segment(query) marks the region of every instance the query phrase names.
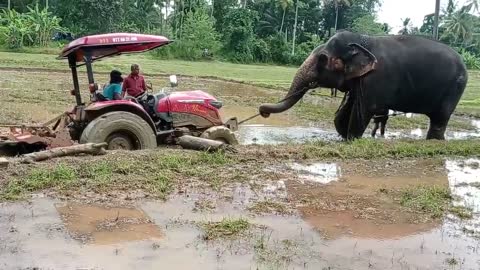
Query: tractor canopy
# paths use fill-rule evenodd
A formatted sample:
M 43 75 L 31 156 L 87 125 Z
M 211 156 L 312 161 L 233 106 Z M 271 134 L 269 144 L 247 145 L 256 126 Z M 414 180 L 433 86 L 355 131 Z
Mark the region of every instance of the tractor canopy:
M 92 62 L 102 58 L 120 55 L 120 54 L 137 53 L 145 52 L 174 42 L 163 36 L 141 34 L 123 33 L 109 33 L 82 37 L 75 40 L 66 45 L 57 59 L 74 59 L 78 63 L 87 61 L 86 60 L 85 56 L 89 56 Z

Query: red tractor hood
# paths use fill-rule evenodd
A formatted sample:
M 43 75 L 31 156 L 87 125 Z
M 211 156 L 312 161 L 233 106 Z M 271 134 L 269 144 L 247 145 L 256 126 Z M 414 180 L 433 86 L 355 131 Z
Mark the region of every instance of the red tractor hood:
M 192 91 L 184 91 L 172 93 L 166 97 L 159 100 L 157 107 L 157 112 L 164 113 L 182 113 L 191 114 L 203 117 L 207 119 L 216 125 L 221 125 L 222 123 L 221 117 L 219 111 L 221 104 L 215 97 L 201 90 L 196 90 Z

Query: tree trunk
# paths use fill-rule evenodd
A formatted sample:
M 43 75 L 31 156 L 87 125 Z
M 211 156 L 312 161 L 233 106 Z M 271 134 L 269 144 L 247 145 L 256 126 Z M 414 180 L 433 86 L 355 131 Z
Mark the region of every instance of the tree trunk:
M 286 11 L 286 7 L 283 11 L 282 21 L 281 24 L 280 33 L 283 33 L 283 28 Z
M 24 155 L 20 157 L 20 161 L 26 163 L 30 163 L 36 161 L 41 161 L 49 159 L 56 157 L 59 157 L 75 155 L 83 153 L 88 154 L 94 155 L 105 154 L 105 149 L 103 148 L 107 146 L 106 142 L 97 144 L 91 143 L 81 144 L 65 147 L 59 147 L 44 151 L 36 152 Z
M 335 8 L 336 12 L 335 21 L 335 32 L 337 32 L 338 16 L 339 11 L 338 4 L 335 0 Z
M 212 7 L 211 16 L 213 19 L 214 9 L 214 5 L 215 1 L 214 0 L 210 0 L 212 1 Z
M 439 20 L 439 16 L 440 0 L 436 0 L 435 12 L 434 19 L 433 34 L 433 38 L 437 40 L 438 40 L 438 34 Z
M 296 4 L 295 19 L 293 33 L 293 38 L 292 55 L 296 54 L 295 53 L 295 48 L 296 32 L 297 26 L 298 10 L 298 4 L 299 0 L 297 0 Z
M 203 151 L 207 151 L 212 152 L 225 150 L 227 151 L 236 152 L 236 151 L 233 147 L 229 145 L 219 141 L 202 138 L 188 135 L 185 135 L 178 138 L 178 144 L 183 147 L 181 148 Z

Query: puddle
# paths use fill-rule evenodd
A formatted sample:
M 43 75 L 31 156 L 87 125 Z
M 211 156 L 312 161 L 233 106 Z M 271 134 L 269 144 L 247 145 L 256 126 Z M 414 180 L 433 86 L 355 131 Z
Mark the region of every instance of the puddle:
M 446 160 L 446 166 L 450 180 L 449 185 L 453 195 L 457 198 L 454 202 L 454 205 L 464 207 L 472 210 L 473 219 L 471 219 L 462 221 L 460 225 L 462 230 L 480 237 L 480 168 L 479 170 L 480 160 L 476 159 L 469 159 L 465 160 Z
M 246 145 L 255 144 L 264 145 L 268 144 L 272 145 L 288 143 L 302 143 L 311 140 L 327 140 L 332 141 L 341 139 L 339 135 L 334 131 L 330 131 L 314 127 L 301 127 L 297 126 L 291 127 L 286 127 L 263 125 L 243 125 L 239 127 L 238 136 L 239 142 Z
M 333 181 L 337 181 L 340 174 L 340 170 L 335 163 L 316 163 L 309 165 L 303 165 L 298 163 L 294 163 L 289 165 L 289 167 L 297 172 L 299 177 L 301 181 L 304 180 L 323 184 L 327 184 Z
M 75 239 L 94 244 L 113 244 L 121 242 L 160 238 L 162 236 L 157 226 L 151 222 L 144 212 L 138 209 L 120 208 L 107 208 L 89 205 L 71 204 L 67 204 L 62 206 L 57 206 L 58 211 L 69 232 Z

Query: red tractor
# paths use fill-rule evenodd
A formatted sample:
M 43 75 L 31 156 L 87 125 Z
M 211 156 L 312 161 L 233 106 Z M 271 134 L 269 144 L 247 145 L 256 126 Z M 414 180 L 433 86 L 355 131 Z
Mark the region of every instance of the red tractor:
M 234 134 L 238 127 L 237 118 L 232 118 L 224 123 L 219 113 L 222 103 L 208 93 L 199 90 L 171 92 L 163 91 L 153 94 L 148 93 L 142 98 L 131 98 L 127 100 L 106 100 L 98 91 L 98 86 L 95 82 L 92 67 L 92 63 L 103 58 L 130 53 L 136 53 L 149 51 L 171 43 L 166 37 L 151 35 L 120 33 L 112 33 L 82 37 L 71 42 L 62 51 L 58 59 L 67 59 L 72 73 L 74 89 L 70 93 L 76 97 L 76 106 L 71 110 L 42 125 L 0 125 L 11 129 L 7 134 L 0 135 L 0 146 L 6 153 L 21 154 L 63 146 L 72 145 L 77 142 L 82 143 L 96 143 L 107 142 L 107 149 L 121 149 L 132 150 L 154 148 L 161 144 L 176 144 L 175 138 L 186 134 L 210 139 L 219 140 L 229 144 L 238 144 Z M 86 105 L 82 100 L 77 72 L 77 68 L 85 65 L 89 82 L 90 101 Z M 172 87 L 176 85 L 175 77 L 171 76 Z

